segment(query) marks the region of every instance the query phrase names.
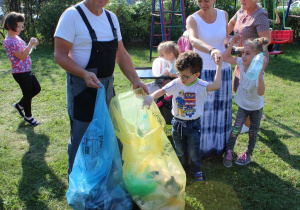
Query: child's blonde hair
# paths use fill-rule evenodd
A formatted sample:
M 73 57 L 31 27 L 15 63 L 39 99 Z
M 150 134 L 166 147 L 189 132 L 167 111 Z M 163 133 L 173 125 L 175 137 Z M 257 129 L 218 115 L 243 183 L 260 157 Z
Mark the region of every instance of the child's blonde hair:
M 264 51 L 264 46 L 269 44 L 269 40 L 267 38 L 263 37 L 259 38 L 253 39 L 247 39 L 245 43 L 245 46 L 250 46 L 257 54 Z
M 171 41 L 164 41 L 166 42 L 161 42 L 158 46 L 158 51 L 163 50 L 165 50 L 166 53 L 173 53 L 176 59 L 177 58 L 178 58 L 180 52 L 179 49 L 178 45 L 175 42 Z

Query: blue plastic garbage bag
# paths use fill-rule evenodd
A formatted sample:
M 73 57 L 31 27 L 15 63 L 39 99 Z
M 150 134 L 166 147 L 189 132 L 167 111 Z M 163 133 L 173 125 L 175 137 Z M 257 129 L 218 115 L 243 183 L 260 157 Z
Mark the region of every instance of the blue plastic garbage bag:
M 69 205 L 74 209 L 118 209 L 123 210 L 132 208 L 132 201 L 125 187 L 122 175 L 122 167 L 120 154 L 116 137 L 112 123 L 109 114 L 105 100 L 105 89 L 101 84 L 102 88 L 98 90 L 94 114 L 93 119 L 82 139 L 75 158 L 72 172 L 69 177 L 69 188 L 66 194 Z

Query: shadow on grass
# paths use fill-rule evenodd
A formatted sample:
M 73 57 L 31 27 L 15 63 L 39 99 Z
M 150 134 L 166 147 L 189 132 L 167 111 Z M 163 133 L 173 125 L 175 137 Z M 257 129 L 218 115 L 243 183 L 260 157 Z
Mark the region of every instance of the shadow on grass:
M 291 61 L 290 57 L 291 58 L 296 58 L 300 56 L 299 51 L 300 43 L 294 43 L 292 44 L 287 44 L 286 47 L 285 53 L 277 56 L 276 59 L 274 56 L 270 56 L 270 61 L 267 68 L 267 73 L 270 73 L 274 75 L 290 81 L 299 82 L 300 80 L 300 76 L 299 71 L 296 70 L 299 69 L 299 60 Z
M 267 115 L 266 116 L 266 121 L 270 122 L 271 123 L 275 126 L 276 126 L 280 128 L 288 131 L 294 135 L 298 138 L 300 138 L 300 133 L 297 131 L 293 129 L 292 129 L 288 126 L 287 126 L 276 120 Z
M 215 157 L 203 159 L 202 164 L 202 168 L 204 175 L 205 182 L 197 182 L 190 176 L 187 177 L 186 197 L 186 205 L 185 210 L 204 209 L 297 209 L 300 205 L 300 193 L 299 189 L 295 188 L 290 181 L 285 181 L 273 173 L 267 170 L 255 162 L 255 156 L 252 163 L 245 166 L 239 166 L 234 163 L 230 169 L 223 166 L 222 157 L 215 156 Z M 259 136 L 258 140 L 262 142 L 272 149 L 272 152 L 280 157 L 284 161 L 299 171 L 299 155 L 290 155 L 286 145 L 282 143 L 274 131 L 271 131 L 260 128 L 260 132 L 264 134 L 267 138 Z M 294 135 L 299 136 L 298 132 L 270 118 L 267 118 L 279 127 L 288 131 Z M 168 135 L 168 139 L 172 142 L 172 136 Z
M 284 181 L 276 175 L 266 170 L 255 162 L 253 162 L 245 166 L 239 166 L 234 163 L 231 168 L 224 167 L 222 163 L 222 157 L 215 157 L 208 160 L 203 161 L 204 182 L 198 182 L 191 179 L 191 177 L 187 178 L 189 182 L 186 188 L 186 192 L 189 197 L 193 199 L 191 203 L 187 198 L 186 210 L 193 209 L 295 209 L 299 207 L 299 194 L 300 192 L 289 183 Z
M 267 130 L 260 128 L 260 132 L 264 134 L 266 136 L 272 138 L 263 138 L 263 137 L 259 135 L 259 141 L 260 141 L 270 148 L 273 152 L 275 154 L 279 157 L 285 162 L 287 163 L 292 167 L 297 170 L 300 170 L 300 162 L 296 162 L 300 160 L 300 156 L 298 155 L 291 155 L 286 145 L 280 141 L 280 139 L 273 130 Z
M 49 145 L 49 137 L 43 134 L 35 134 L 33 126 L 26 126 L 23 121 L 18 127 L 17 132 L 26 134 L 29 145 L 29 149 L 24 155 L 22 159 L 22 170 L 23 168 L 22 178 L 20 182 L 18 191 L 20 200 L 24 201 L 26 209 L 49 209 L 47 202 L 54 199 L 64 199 L 66 188 L 65 184 L 57 178 L 55 174 L 48 166 L 45 159 L 45 154 Z
M 285 162 L 289 164 L 292 167 L 297 170 L 300 170 L 300 156 L 298 155 L 291 155 L 286 145 L 281 141 L 279 136 L 272 130 L 268 130 L 266 129 L 260 128 L 260 132 L 264 134 L 267 138 L 265 138 L 259 135 L 259 141 L 260 141 L 266 145 L 279 157 Z M 300 138 L 300 133 L 289 127 L 268 116 L 267 117 L 267 121 L 275 126 L 287 131 L 298 138 Z

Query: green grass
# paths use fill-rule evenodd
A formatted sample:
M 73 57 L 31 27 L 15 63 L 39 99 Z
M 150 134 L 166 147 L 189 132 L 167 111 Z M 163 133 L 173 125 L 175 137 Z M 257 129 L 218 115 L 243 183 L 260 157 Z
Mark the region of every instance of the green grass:
M 264 113 L 267 119 L 261 123 L 261 127 L 252 159 L 252 163 L 246 166 L 238 166 L 234 164 L 232 168 L 224 168 L 221 156 L 203 160 L 203 169 L 205 181 L 201 183 L 193 181 L 189 176 L 186 191 L 186 209 L 300 209 L 300 141 L 300 54 L 299 50 L 300 44 L 292 44 L 287 46 L 286 53 L 275 58 L 271 56 L 265 79 L 266 87 Z M 11 105 L 21 98 L 21 91 L 11 75 L 10 63 L 3 47 L 1 45 L 0 50 L 0 155 L 0 209 L 70 209 L 67 204 L 65 194 L 68 187 L 67 177 L 67 147 L 69 136 L 69 124 L 66 107 L 66 74 L 54 61 L 52 47 L 39 46 L 32 54 L 33 70 L 41 84 L 42 90 L 40 94 L 33 99 L 33 116 L 43 123 L 33 128 L 24 123 Z M 151 66 L 148 47 L 138 47 L 129 46 L 128 48 L 136 67 Z M 115 86 L 117 94 L 131 90 L 130 84 L 116 66 L 115 77 Z M 248 140 L 248 136 L 244 134 L 239 136 L 236 146 L 235 151 L 242 152 L 246 147 Z M 167 125 L 164 130 L 171 140 L 171 125 Z M 237 108 L 234 103 L 233 112 L 235 117 Z

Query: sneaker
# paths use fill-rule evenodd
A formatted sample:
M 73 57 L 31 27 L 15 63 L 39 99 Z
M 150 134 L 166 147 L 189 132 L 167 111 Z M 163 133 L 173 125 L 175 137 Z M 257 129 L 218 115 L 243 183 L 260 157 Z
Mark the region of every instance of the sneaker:
M 202 171 L 198 171 L 200 172 L 197 172 L 193 175 L 196 177 L 197 181 L 204 181 Z
M 20 107 L 18 103 L 14 103 L 16 104 L 13 104 L 14 108 L 18 111 L 19 115 L 24 118 L 23 107 Z
M 233 155 L 233 153 L 234 155 L 233 150 L 228 150 L 227 153 L 226 151 L 223 159 L 223 163 L 225 167 L 231 167 L 232 165 Z
M 249 154 L 248 156 L 246 152 L 242 153 L 244 154 L 239 155 L 237 160 L 235 162 L 236 164 L 241 165 L 246 165 L 251 162 L 251 159 Z
M 240 133 L 242 134 L 245 133 L 249 132 L 249 127 L 248 127 L 244 125 L 243 125 Z
M 40 122 L 36 121 L 33 117 L 27 118 L 28 117 L 24 117 L 24 120 L 29 123 L 33 126 L 36 126 L 40 124 Z

